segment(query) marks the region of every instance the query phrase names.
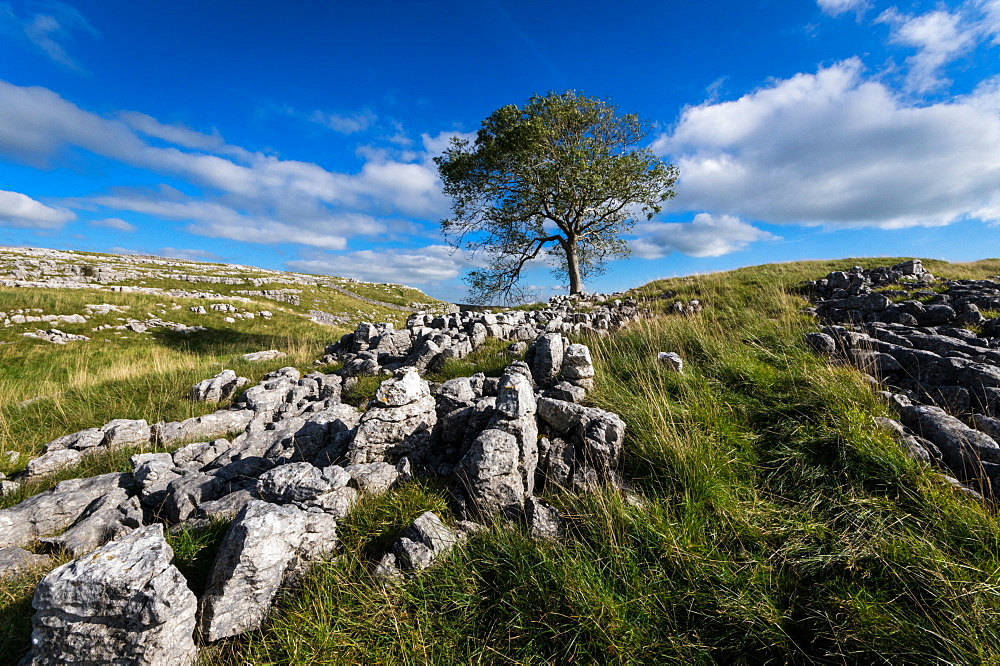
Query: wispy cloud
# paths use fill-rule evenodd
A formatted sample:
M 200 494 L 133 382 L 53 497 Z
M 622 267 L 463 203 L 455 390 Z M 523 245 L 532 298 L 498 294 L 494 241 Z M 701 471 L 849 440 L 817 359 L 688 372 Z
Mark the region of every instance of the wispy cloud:
M 136 227 L 128 222 L 119 218 L 105 218 L 107 219 L 92 220 L 88 223 L 92 226 L 111 228 L 120 231 L 130 233 L 135 231 Z
M 220 259 L 219 256 L 211 252 L 199 249 L 181 249 L 170 247 L 164 247 L 157 251 L 158 255 L 171 258 L 193 261 L 216 261 Z
M 50 207 L 35 200 L 22 193 L 0 190 L 0 226 L 23 228 L 44 229 L 48 230 L 61 228 L 66 222 L 76 219 L 76 214 L 67 209 Z
M 370 110 L 366 109 L 353 114 L 343 115 L 317 110 L 308 115 L 308 119 L 312 122 L 322 125 L 336 132 L 344 134 L 351 134 L 367 130 L 377 120 L 377 116 Z
M 42 87 L 21 87 L 0 81 L 0 153 L 36 166 L 53 166 L 78 149 L 191 184 L 202 190 L 198 195 L 184 195 L 170 188 L 137 193 L 128 191 L 73 200 L 73 206 L 97 205 L 114 210 L 129 210 L 191 223 L 188 230 L 204 235 L 263 243 L 299 243 L 325 248 L 343 248 L 348 237 L 382 232 L 386 226 L 377 218 L 438 217 L 448 206 L 438 184 L 436 170 L 425 151 L 411 151 L 406 162 L 396 155 L 373 156 L 354 174 L 334 172 L 310 162 L 286 160 L 226 144 L 218 133 L 206 134 L 177 125 L 168 125 L 142 113 L 121 112 L 112 117 L 103 117 L 83 109 Z M 154 146 L 149 137 L 170 144 Z
M 861 12 L 870 7 L 870 0 L 817 0 L 817 4 L 823 12 L 831 16 L 837 16 L 852 11 L 857 12 Z
M 86 73 L 86 69 L 67 52 L 66 44 L 71 43 L 76 34 L 83 33 L 93 38 L 99 37 L 99 33 L 79 11 L 69 5 L 53 0 L 36 4 L 37 11 L 22 15 L 17 13 L 9 2 L 0 3 L 0 36 L 6 36 L 13 43 L 19 43 L 29 48 L 37 48 L 53 61 L 79 73 Z
M 335 275 L 367 281 L 425 285 L 454 279 L 471 266 L 477 265 L 461 252 L 456 252 L 447 245 L 433 245 L 422 248 L 410 249 L 365 250 L 335 255 L 320 253 L 287 262 L 288 268 L 296 271 L 316 274 Z

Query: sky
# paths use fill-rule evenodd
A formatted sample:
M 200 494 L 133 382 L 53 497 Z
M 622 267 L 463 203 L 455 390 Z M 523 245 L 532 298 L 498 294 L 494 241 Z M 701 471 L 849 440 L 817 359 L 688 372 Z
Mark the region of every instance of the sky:
M 463 275 L 483 260 L 447 246 L 439 227 L 450 212 L 433 160 L 453 136 L 471 137 L 494 109 L 552 91 L 572 90 L 606 99 L 652 124 L 645 145 L 681 170 L 674 197 L 654 219 L 638 223 L 626 238 L 633 254 L 585 286 L 607 293 L 661 278 L 774 262 L 843 257 L 908 256 L 970 261 L 1000 254 L 1000 0 L 893 3 L 879 0 L 617 0 L 504 0 L 404 2 L 151 0 L 143 2 L 0 1 L 0 245 L 159 255 L 413 285 L 442 300 L 464 300 Z M 542 264 L 528 268 L 524 281 L 542 298 L 565 288 Z

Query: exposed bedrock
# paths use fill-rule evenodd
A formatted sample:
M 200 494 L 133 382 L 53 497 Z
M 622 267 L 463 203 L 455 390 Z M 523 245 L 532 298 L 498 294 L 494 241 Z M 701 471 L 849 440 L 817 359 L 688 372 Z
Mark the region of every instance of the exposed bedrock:
M 919 260 L 911 260 L 891 267 L 830 273 L 826 278 L 811 283 L 816 313 L 828 326 L 805 336 L 805 343 L 816 352 L 859 368 L 880 384 L 900 420 L 881 424 L 894 434 L 908 454 L 920 460 L 940 465 L 949 475 L 992 498 L 1000 494 L 1000 448 L 995 441 L 1000 432 L 1000 322 L 982 313 L 1000 311 L 1000 282 L 989 280 L 939 280 L 924 270 Z

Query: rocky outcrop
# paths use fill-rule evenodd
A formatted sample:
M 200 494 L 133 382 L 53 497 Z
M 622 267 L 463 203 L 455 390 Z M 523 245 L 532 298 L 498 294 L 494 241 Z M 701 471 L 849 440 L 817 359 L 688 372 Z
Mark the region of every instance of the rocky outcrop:
M 636 301 L 616 299 L 594 305 L 577 298 L 552 297 L 547 308 L 533 312 L 515 310 L 497 313 L 489 311 L 462 311 L 446 315 L 414 314 L 409 317 L 405 328 L 398 330 L 391 324 L 360 323 L 355 330 L 327 349 L 318 364 L 340 362 L 344 366 L 338 373 L 344 376 L 390 375 L 402 367 L 413 367 L 420 371 L 436 368 L 449 358 L 463 358 L 491 338 L 514 341 L 533 341 L 540 347 L 537 373 L 555 373 L 539 379 L 543 384 L 559 375 L 564 351 L 568 344 L 561 334 L 604 334 L 621 328 L 644 315 Z M 593 377 L 586 375 L 586 359 L 574 359 L 568 367 L 573 380 L 585 382 Z M 688 313 L 682 306 L 681 313 Z
M 925 270 L 919 260 L 910 260 L 891 267 L 830 273 L 826 278 L 810 283 L 817 315 L 829 324 L 820 331 L 806 334 L 805 343 L 814 351 L 837 362 L 853 364 L 879 383 L 891 405 L 897 412 L 900 420 L 884 423 L 911 457 L 941 466 L 948 474 L 992 498 L 1000 495 L 1000 456 L 993 426 L 1000 414 L 1000 321 L 983 317 L 982 311 L 1000 309 L 1000 283 L 987 280 L 940 281 Z
M 427 567 L 459 543 L 462 532 L 496 520 L 523 522 L 535 539 L 558 539 L 561 521 L 557 510 L 537 497 L 538 491 L 591 490 L 602 484 L 618 485 L 624 423 L 615 415 L 580 404 L 594 380 L 594 365 L 587 346 L 570 343 L 557 331 L 532 340 L 530 362 L 512 361 L 500 378 L 475 375 L 432 385 L 413 366 L 402 367 L 382 382 L 364 413 L 340 401 L 344 377 L 316 372 L 304 376 L 291 366 L 269 373 L 234 400 L 235 408 L 174 423 L 117 420 L 53 440 L 32 468 L 63 454 L 76 460 L 91 451 L 139 445 L 178 447 L 172 452 L 137 453 L 130 458 L 132 472 L 68 481 L 0 512 L 0 548 L 39 544 L 78 557 L 67 567 L 94 577 L 76 617 L 88 627 L 78 630 L 54 600 L 38 608 L 47 609 L 35 627 L 46 627 L 46 652 L 36 655 L 37 664 L 77 645 L 71 635 L 90 636 L 92 622 L 80 618 L 101 617 L 126 659 L 160 653 L 163 634 L 174 635 L 175 651 L 149 658 L 149 664 L 189 660 L 187 642 L 194 627 L 187 619 L 187 640 L 176 637 L 177 628 L 160 628 L 162 617 L 141 626 L 115 614 L 134 601 L 116 601 L 125 593 L 105 576 L 114 569 L 90 571 L 96 554 L 110 552 L 132 559 L 135 544 L 148 543 L 156 571 L 148 574 L 173 590 L 177 571 L 162 564 L 170 555 L 158 542 L 165 524 L 174 529 L 201 529 L 212 520 L 231 520 L 199 605 L 197 628 L 203 641 L 210 642 L 260 627 L 280 587 L 295 584 L 312 562 L 332 554 L 337 548 L 337 523 L 351 511 L 360 498 L 384 493 L 417 475 L 437 475 L 449 483 L 462 530 L 448 526 L 434 513 L 424 513 L 401 535 L 378 567 L 386 575 L 408 575 Z M 212 399 L 218 386 L 229 384 L 235 373 L 222 373 L 196 387 L 195 394 Z M 359 327 L 357 346 L 380 345 L 389 328 Z M 188 600 L 163 601 L 151 591 L 144 599 L 154 609 L 170 603 L 182 604 L 181 617 L 189 619 Z M 10 550 L 11 570 L 28 565 L 32 555 Z M 397 352 L 413 342 L 411 333 L 390 336 Z M 136 565 L 135 577 L 146 576 L 143 566 Z

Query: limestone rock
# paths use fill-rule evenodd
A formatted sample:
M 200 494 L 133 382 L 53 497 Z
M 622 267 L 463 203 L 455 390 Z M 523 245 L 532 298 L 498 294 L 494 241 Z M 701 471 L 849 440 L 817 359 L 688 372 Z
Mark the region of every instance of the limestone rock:
M 401 475 L 396 466 L 383 462 L 351 465 L 344 469 L 349 475 L 352 483 L 361 493 L 369 495 L 379 495 L 384 493 L 392 487 L 399 480 Z
M 115 488 L 113 491 L 93 502 L 78 521 L 69 529 L 57 536 L 41 538 L 40 541 L 58 549 L 64 549 L 76 558 L 97 548 L 106 543 L 142 526 L 143 513 L 137 498 L 129 496 L 123 488 Z
M 163 525 L 156 524 L 136 530 L 88 555 L 56 568 L 37 585 L 32 603 L 35 613 L 33 618 L 32 651 L 23 663 L 35 665 L 65 663 L 129 663 L 167 666 L 193 664 L 198 653 L 193 638 L 197 601 L 180 572 L 172 565 L 173 553 L 163 536 Z
M 595 370 L 589 348 L 582 344 L 572 344 L 565 348 L 560 377 L 568 382 L 592 389 Z
M 31 479 L 48 475 L 75 465 L 81 462 L 84 454 L 74 449 L 58 449 L 44 454 L 29 461 L 25 473 L 25 479 Z
M 392 462 L 404 456 L 419 457 L 427 451 L 431 441 L 432 429 L 437 422 L 436 405 L 426 381 L 420 380 L 412 369 L 405 369 L 394 378 L 385 381 L 379 390 L 384 399 L 373 400 L 368 411 L 362 415 L 354 438 L 347 452 L 348 460 L 353 464 L 376 462 Z M 389 402 L 400 402 L 404 400 L 410 401 L 400 405 L 390 405 Z
M 160 444 L 167 447 L 189 440 L 202 441 L 224 437 L 232 433 L 242 432 L 250 423 L 255 413 L 251 410 L 220 410 L 210 414 L 192 418 L 182 421 L 156 424 L 153 429 L 154 440 Z
M 117 488 L 130 488 L 133 482 L 131 474 L 111 473 L 83 479 L 72 479 L 61 482 L 51 489 L 28 498 L 16 505 L 0 511 L 0 547 L 25 544 L 36 538 L 49 535 L 64 529 L 76 522 L 92 502 L 112 492 Z
M 346 485 L 348 477 L 342 468 L 333 466 L 322 470 L 306 462 L 281 465 L 261 475 L 258 479 L 256 489 L 258 496 L 265 501 L 281 504 L 311 500 L 336 488 Z
M 598 409 L 543 397 L 538 400 L 538 414 L 541 420 L 555 433 L 573 444 L 576 450 L 575 462 L 577 466 L 584 465 L 591 467 L 601 481 L 617 483 L 624 436 L 625 424 L 617 414 Z
M 559 375 L 562 367 L 565 348 L 563 337 L 560 333 L 546 333 L 537 338 L 528 351 L 528 363 L 531 369 L 531 374 L 537 384 L 541 386 L 548 385 Z
M 404 569 L 415 570 L 424 569 L 431 565 L 433 561 L 453 548 L 458 542 L 458 535 L 446 526 L 435 513 L 428 511 L 420 515 L 403 533 L 394 546 L 395 555 L 399 566 Z
M 321 550 L 332 551 L 337 547 L 335 534 L 330 533 L 331 524 L 327 518 L 309 518 L 307 513 L 291 505 L 281 506 L 253 499 L 235 518 L 224 538 L 209 576 L 208 586 L 200 602 L 198 627 L 203 638 L 209 642 L 259 628 L 265 619 L 277 591 L 286 577 L 302 566 L 301 558 L 314 558 Z
M 657 358 L 658 362 L 678 372 L 683 372 L 683 360 L 680 355 L 674 352 L 659 352 Z
M 50 557 L 43 555 L 38 555 L 19 547 L 0 548 L 0 580 L 15 576 L 28 570 L 50 566 L 52 561 Z
M 278 350 L 265 350 L 267 351 L 262 351 L 245 354 L 240 357 L 243 361 L 256 362 L 270 360 L 286 356 L 286 354 Z M 270 318 L 269 316 L 264 318 Z
M 226 369 L 209 379 L 204 380 L 191 387 L 190 396 L 191 401 L 206 402 L 218 402 L 230 398 L 238 388 L 246 384 L 249 380 L 244 377 L 238 377 L 233 370 Z
M 216 475 L 196 472 L 188 472 L 171 481 L 167 486 L 163 501 L 158 511 L 162 518 L 172 523 L 180 522 L 191 517 L 196 513 L 198 506 L 204 502 L 218 499 L 224 492 L 223 482 Z
M 559 536 L 561 528 L 561 515 L 553 506 L 535 497 L 528 497 L 525 502 L 525 518 L 527 522 L 530 534 L 533 538 L 541 540 L 555 541 Z
M 151 428 L 145 420 L 115 419 L 104 425 L 101 429 L 106 433 L 102 446 L 112 449 L 148 444 L 151 439 Z
M 474 518 L 489 518 L 497 515 L 513 518 L 521 511 L 525 497 L 524 482 L 519 468 L 520 448 L 518 441 L 513 435 L 498 429 L 485 429 L 472 443 L 468 451 L 459 462 L 455 473 L 458 496 L 464 497 L 466 511 Z

